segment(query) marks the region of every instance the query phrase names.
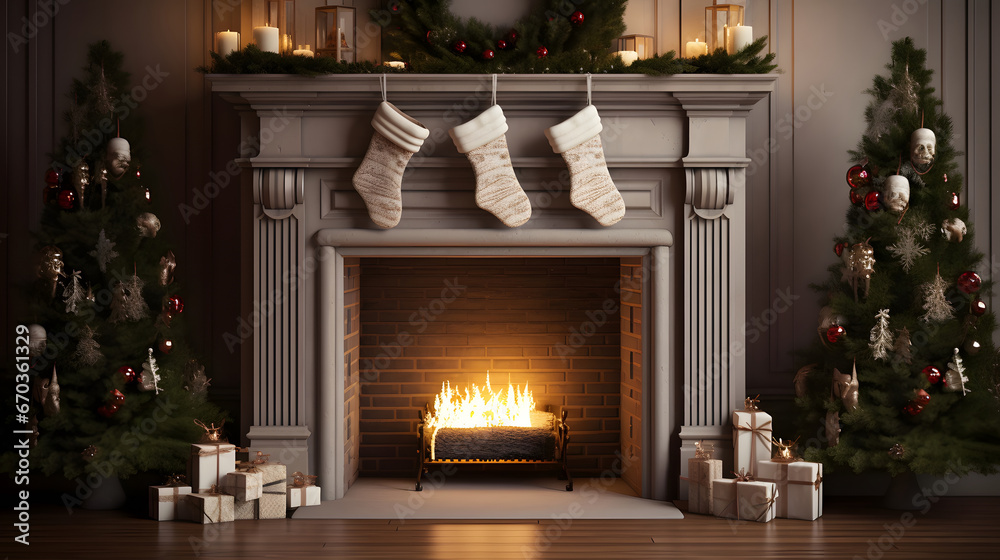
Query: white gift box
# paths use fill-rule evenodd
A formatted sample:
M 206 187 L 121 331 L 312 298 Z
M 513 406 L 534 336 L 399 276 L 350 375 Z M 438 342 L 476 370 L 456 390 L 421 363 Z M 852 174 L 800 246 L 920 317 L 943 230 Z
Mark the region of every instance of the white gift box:
M 756 470 L 758 461 L 771 458 L 772 439 L 771 415 L 758 410 L 738 410 L 733 412 L 732 420 L 734 432 L 733 438 L 734 446 L 734 472 L 741 472 L 756 477 Z
M 192 486 L 149 486 L 149 514 L 152 519 L 164 521 L 187 518 L 185 510 L 187 504 L 185 496 L 192 492 Z
M 234 521 L 234 500 L 233 496 L 222 494 L 200 493 L 193 493 L 186 496 L 189 507 L 189 520 L 199 523 L 208 524 Z
M 799 461 L 788 463 L 782 463 L 769 460 L 763 460 L 758 463 L 758 480 L 777 484 L 779 493 L 776 517 L 793 519 L 814 520 L 822 515 L 823 490 L 822 492 L 823 473 L 822 464 L 813 462 Z
M 236 500 L 245 502 L 258 499 L 262 496 L 263 478 L 261 471 L 255 472 L 235 471 L 225 475 L 221 487 L 221 491 L 227 494 L 234 496 Z
M 736 479 L 717 479 L 712 481 L 713 491 L 713 514 L 718 517 L 759 522 L 768 522 L 774 519 L 776 510 L 776 500 L 778 491 L 775 483 L 771 482 L 747 481 L 740 481 Z
M 688 462 L 688 477 L 689 487 L 688 494 L 689 498 L 688 509 L 690 513 L 711 515 L 713 506 L 713 480 L 722 478 L 722 461 L 718 459 L 690 458 Z
M 290 484 L 287 488 L 287 508 L 293 508 L 307 506 L 321 505 L 321 487 L 317 486 L 309 486 L 297 487 Z
M 192 444 L 189 465 L 189 473 L 188 480 L 196 492 L 210 492 L 213 485 L 220 487 L 225 476 L 236 470 L 235 463 L 235 445 L 226 443 Z

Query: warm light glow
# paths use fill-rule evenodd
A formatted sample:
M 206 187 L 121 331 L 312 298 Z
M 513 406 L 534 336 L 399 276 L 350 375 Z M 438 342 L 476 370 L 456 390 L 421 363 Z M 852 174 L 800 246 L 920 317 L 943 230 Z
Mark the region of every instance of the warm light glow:
M 434 460 L 434 444 L 437 431 L 442 428 L 477 428 L 502 426 L 515 427 L 531 427 L 531 414 L 536 405 L 526 383 L 524 390 L 509 384 L 507 390 L 494 393 L 487 374 L 486 385 L 482 388 L 474 384 L 463 392 L 452 388 L 449 380 L 442 384 L 442 390 L 435 398 L 433 410 L 425 415 L 425 430 L 430 432 L 432 460 Z

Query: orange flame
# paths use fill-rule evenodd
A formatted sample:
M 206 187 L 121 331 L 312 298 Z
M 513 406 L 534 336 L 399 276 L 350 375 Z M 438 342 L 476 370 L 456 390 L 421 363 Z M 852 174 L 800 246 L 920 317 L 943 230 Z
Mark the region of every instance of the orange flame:
M 443 382 L 441 392 L 435 397 L 434 409 L 425 415 L 425 429 L 431 432 L 431 460 L 435 460 L 434 445 L 437 431 L 442 428 L 474 428 L 504 426 L 515 427 L 531 427 L 531 412 L 537 407 L 527 384 L 523 390 L 509 383 L 507 390 L 494 393 L 487 374 L 486 385 L 482 388 L 473 383 L 471 391 L 466 387 L 464 394 L 452 388 L 449 381 Z

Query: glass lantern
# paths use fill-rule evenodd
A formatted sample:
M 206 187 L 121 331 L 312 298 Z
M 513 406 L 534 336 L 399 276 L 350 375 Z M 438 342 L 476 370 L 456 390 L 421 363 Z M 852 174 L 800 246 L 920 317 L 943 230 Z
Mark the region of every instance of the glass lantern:
M 321 56 L 334 56 L 336 60 L 350 63 L 356 61 L 356 11 L 354 7 L 336 6 L 322 6 L 316 8 L 316 40 L 317 44 L 316 55 Z
M 295 31 L 294 33 L 295 19 L 295 4 L 294 0 L 269 0 L 267 3 L 266 24 L 270 27 L 276 27 L 279 31 L 279 52 L 282 54 L 291 54 L 294 49 Z
M 631 51 L 637 53 L 637 59 L 644 59 L 654 57 L 654 40 L 652 36 L 646 35 L 626 35 L 617 39 L 617 51 Z
M 713 52 L 718 48 L 726 48 L 726 38 L 725 31 L 727 27 L 743 25 L 744 21 L 744 6 L 736 4 L 718 4 L 717 0 L 713 0 L 713 5 L 706 7 L 705 34 L 709 53 Z

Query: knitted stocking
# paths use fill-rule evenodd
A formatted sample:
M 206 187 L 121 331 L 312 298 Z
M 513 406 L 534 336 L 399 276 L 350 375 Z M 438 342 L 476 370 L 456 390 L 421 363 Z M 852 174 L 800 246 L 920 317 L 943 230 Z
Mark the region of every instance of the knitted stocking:
M 589 105 L 565 121 L 546 130 L 545 133 L 554 152 L 562 154 L 571 175 L 570 199 L 573 206 L 591 214 L 602 226 L 610 226 L 621 220 L 625 214 L 625 207 L 622 197 L 612 181 L 607 167 L 599 134 L 603 128 L 596 107 Z
M 459 152 L 465 153 L 472 164 L 476 175 L 476 202 L 479 207 L 492 213 L 509 227 L 517 227 L 527 222 L 531 214 L 531 206 L 514 173 L 505 137 L 508 127 L 500 106 L 493 105 L 474 119 L 452 129 L 450 133 Z
M 375 224 L 383 228 L 391 228 L 399 223 L 402 211 L 401 188 L 402 175 L 411 156 L 418 151 L 429 134 L 429 130 L 417 121 L 401 112 L 398 108 L 387 102 L 381 102 L 372 121 L 372 125 L 375 130 L 365 158 L 353 177 L 353 185 L 362 197 Z

